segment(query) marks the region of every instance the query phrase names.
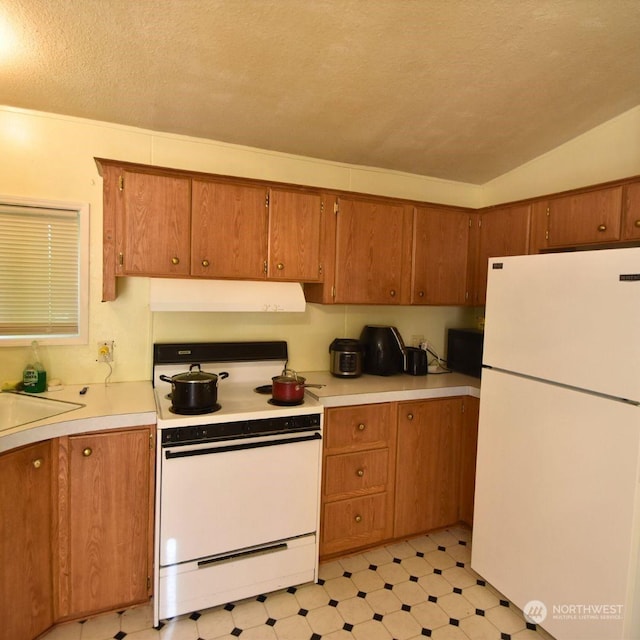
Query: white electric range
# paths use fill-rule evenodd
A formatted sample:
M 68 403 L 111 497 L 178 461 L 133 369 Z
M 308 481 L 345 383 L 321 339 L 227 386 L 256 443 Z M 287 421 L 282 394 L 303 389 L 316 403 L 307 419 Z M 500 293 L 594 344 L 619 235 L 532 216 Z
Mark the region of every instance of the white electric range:
M 317 579 L 323 408 L 316 400 L 306 395 L 302 404 L 274 404 L 269 393 L 259 393 L 254 389 L 269 387 L 272 377 L 280 375 L 289 360 L 286 341 L 260 342 L 155 344 L 153 372 L 158 418 L 154 625 L 163 619 Z M 217 379 L 217 408 L 211 413 L 186 415 L 173 412 L 170 395 L 171 384 L 159 378 L 187 372 L 194 363 L 207 373 L 229 372 L 229 377 Z

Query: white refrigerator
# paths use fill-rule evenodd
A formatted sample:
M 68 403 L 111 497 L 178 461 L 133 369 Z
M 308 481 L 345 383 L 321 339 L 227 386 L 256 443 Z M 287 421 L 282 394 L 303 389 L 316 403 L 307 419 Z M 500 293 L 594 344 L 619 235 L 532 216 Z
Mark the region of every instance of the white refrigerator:
M 640 637 L 640 247 L 498 258 L 490 259 L 485 321 L 474 522 L 471 567 L 558 640 L 603 640 Z

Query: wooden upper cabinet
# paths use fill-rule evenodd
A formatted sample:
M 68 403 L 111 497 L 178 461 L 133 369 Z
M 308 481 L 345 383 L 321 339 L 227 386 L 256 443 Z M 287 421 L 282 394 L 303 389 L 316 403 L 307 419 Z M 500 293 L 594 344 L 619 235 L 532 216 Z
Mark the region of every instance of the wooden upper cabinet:
M 623 186 L 586 192 L 555 198 L 549 200 L 548 223 L 548 247 L 557 247 L 616 241 L 620 239 L 621 223 L 622 197 Z
M 123 170 L 121 176 L 121 188 L 123 215 L 120 219 L 121 228 L 117 230 L 117 272 L 122 275 L 175 276 L 190 275 L 190 182 L 189 178 Z
M 622 240 L 640 240 L 640 183 L 632 183 L 625 186 L 624 190 L 623 215 L 623 221 Z
M 265 266 L 267 259 L 267 241 L 268 223 L 267 190 L 264 186 L 256 187 L 193 179 L 192 183 L 191 236 L 191 275 L 213 278 L 260 279 L 265 278 Z
M 416 207 L 414 211 L 413 232 L 413 253 L 411 299 L 411 304 L 440 305 L 465 305 L 467 294 L 467 268 L 470 222 L 469 212 L 441 209 L 434 207 Z
M 489 258 L 494 257 L 528 254 L 529 244 L 529 229 L 531 208 L 530 204 L 507 207 L 500 207 L 479 213 L 479 231 L 477 239 L 477 251 L 475 285 L 471 298 L 472 304 L 481 305 L 485 304 L 486 294 L 488 263 Z
M 269 219 L 268 278 L 274 280 L 309 282 L 316 282 L 322 280 L 321 251 L 321 235 L 323 216 L 323 203 L 321 194 L 272 188 L 269 191 Z
M 407 206 L 386 201 L 345 198 L 339 197 L 338 204 L 336 241 L 335 294 L 334 302 L 360 304 L 407 304 L 409 300 L 412 210 Z

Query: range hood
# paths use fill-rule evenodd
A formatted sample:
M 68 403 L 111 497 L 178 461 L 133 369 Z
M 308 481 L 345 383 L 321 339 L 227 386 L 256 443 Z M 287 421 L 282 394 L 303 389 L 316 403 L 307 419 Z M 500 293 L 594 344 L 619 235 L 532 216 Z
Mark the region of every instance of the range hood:
M 281 282 L 181 279 L 150 278 L 150 310 L 176 312 L 182 311 L 211 312 L 305 312 L 306 304 L 301 283 Z

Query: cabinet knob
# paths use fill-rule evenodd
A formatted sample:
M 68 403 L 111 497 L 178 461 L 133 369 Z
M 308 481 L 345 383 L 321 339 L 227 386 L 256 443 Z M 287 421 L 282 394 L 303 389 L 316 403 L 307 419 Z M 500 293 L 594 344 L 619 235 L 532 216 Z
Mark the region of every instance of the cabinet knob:
M 201 265 L 204 267 L 208 267 L 210 264 L 211 263 L 207 260 L 205 259 L 201 261 Z
M 284 264 L 282 263 L 277 263 L 277 265 L 276 266 L 278 270 L 283 270 L 284 268 Z
M 424 290 L 423 292 L 422 290 L 418 292 L 418 296 L 422 298 L 425 294 L 424 295 Z
M 366 427 L 367 426 L 363 423 L 359 423 L 357 428 L 358 428 L 359 431 L 364 431 Z
M 354 518 L 354 519 L 356 523 L 360 523 L 362 520 L 362 516 L 360 515 L 356 515 Z
M 396 295 L 396 290 L 392 289 L 391 291 L 390 289 L 390 295 L 391 297 L 395 297 Z
M 359 469 L 356 471 L 356 475 L 359 477 L 363 477 L 364 475 L 364 471 L 363 469 Z
M 92 455 L 92 449 L 89 447 L 84 448 L 82 454 L 84 457 L 88 457 Z
M 41 458 L 36 458 L 38 459 L 34 459 L 32 462 L 34 468 L 38 469 L 42 466 L 43 462 L 43 459 Z
M 598 225 L 597 229 L 599 232 L 603 232 L 606 231 L 607 227 L 605 226 L 607 225 L 601 224 L 599 225 Z
M 640 228 L 640 219 L 636 219 L 634 223 L 634 226 Z
M 171 260 L 171 263 L 174 265 L 178 265 L 180 263 L 180 259 L 179 258 L 174 256 Z
M 408 413 L 407 415 L 407 419 L 410 421 L 414 419 L 414 415 L 412 413 Z

